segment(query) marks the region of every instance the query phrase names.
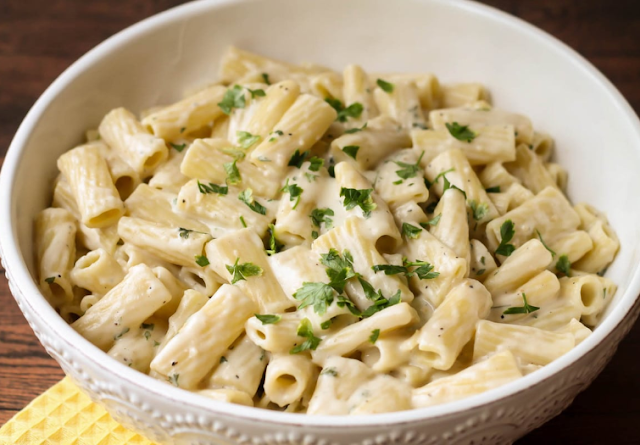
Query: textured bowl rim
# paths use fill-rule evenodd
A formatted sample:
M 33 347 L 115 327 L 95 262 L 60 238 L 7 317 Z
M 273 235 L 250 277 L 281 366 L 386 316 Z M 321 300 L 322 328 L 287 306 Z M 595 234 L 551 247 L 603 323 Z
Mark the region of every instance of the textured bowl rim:
M 39 120 L 55 97 L 87 69 L 104 56 L 117 51 L 131 40 L 162 27 L 168 23 L 177 21 L 231 4 L 261 0 L 200 0 L 173 8 L 145 19 L 112 36 L 91 50 L 66 69 L 44 92 L 26 115 L 11 143 L 0 176 L 0 228 L 0 245 L 8 274 L 19 291 L 15 298 L 25 304 L 56 334 L 56 340 L 65 343 L 65 348 L 74 348 L 97 366 L 104 366 L 106 361 L 115 379 L 122 379 L 123 386 L 133 385 L 179 406 L 191 406 L 208 412 L 212 415 L 231 416 L 247 420 L 294 426 L 312 426 L 352 427 L 407 423 L 459 413 L 481 405 L 488 405 L 505 399 L 538 384 L 576 362 L 603 341 L 621 322 L 632 308 L 640 292 L 640 265 L 636 266 L 629 285 L 620 301 L 607 317 L 587 339 L 563 356 L 537 371 L 513 382 L 475 396 L 442 405 L 405 411 L 356 417 L 340 416 L 313 416 L 278 412 L 214 401 L 193 393 L 173 387 L 129 368 L 109 357 L 78 334 L 52 309 L 33 281 L 17 244 L 17 228 L 12 222 L 12 197 L 17 167 L 21 160 L 21 154 Z M 563 56 L 607 94 L 609 99 L 635 131 L 637 139 L 640 140 L 640 122 L 630 105 L 608 79 L 578 53 L 554 37 L 527 22 L 492 7 L 467 0 L 413 0 L 419 2 L 437 4 L 466 11 L 492 20 L 536 40 L 541 45 Z

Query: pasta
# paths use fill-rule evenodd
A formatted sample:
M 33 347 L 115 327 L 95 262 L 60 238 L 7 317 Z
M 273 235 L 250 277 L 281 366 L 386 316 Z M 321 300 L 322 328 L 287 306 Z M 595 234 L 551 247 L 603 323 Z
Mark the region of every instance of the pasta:
M 219 82 L 189 94 L 177 103 L 153 107 L 139 115 L 124 108 L 110 110 L 84 143 L 59 156 L 52 205 L 35 218 L 37 284 L 50 303 L 75 330 L 117 361 L 159 380 L 216 401 L 311 415 L 362 415 L 412 409 L 455 401 L 504 385 L 556 360 L 588 337 L 600 321 L 618 286 L 604 275 L 621 245 L 606 216 L 586 203 L 573 205 L 565 194 L 568 173 L 551 158 L 556 149 L 552 137 L 537 129 L 525 115 L 491 107 L 488 90 L 478 83 L 441 84 L 434 74 L 373 74 L 354 64 L 339 72 L 316 65 L 293 65 L 231 47 L 222 59 Z

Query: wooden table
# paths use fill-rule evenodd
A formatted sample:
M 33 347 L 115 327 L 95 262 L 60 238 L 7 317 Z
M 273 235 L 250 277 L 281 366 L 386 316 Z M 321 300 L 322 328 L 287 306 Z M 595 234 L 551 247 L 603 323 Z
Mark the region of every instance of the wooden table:
M 105 0 L 0 0 L 0 158 L 4 154 L 21 120 L 37 98 L 52 81 L 78 57 L 114 33 L 144 18 L 183 2 L 174 0 L 109 1 Z M 485 2 L 525 19 L 556 36 L 577 50 L 607 75 L 631 103 L 636 111 L 640 110 L 640 3 L 636 0 L 489 0 Z M 519 444 L 559 443 L 574 444 L 640 444 L 640 323 L 622 343 L 614 359 L 592 386 L 578 397 L 573 405 L 560 416 L 521 440 Z M 0 398 L 0 426 L 34 397 L 62 378 L 63 374 L 56 362 L 47 355 L 31 331 L 10 294 L 5 279 L 0 279 Z

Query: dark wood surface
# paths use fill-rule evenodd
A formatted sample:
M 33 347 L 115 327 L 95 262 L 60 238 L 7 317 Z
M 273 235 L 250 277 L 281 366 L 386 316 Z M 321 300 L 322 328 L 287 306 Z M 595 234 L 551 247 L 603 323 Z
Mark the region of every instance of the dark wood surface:
M 0 0 L 0 160 L 3 156 L 20 122 L 36 99 L 55 78 L 77 58 L 114 33 L 146 17 L 181 3 L 174 0 Z M 489 0 L 485 2 L 527 20 L 564 41 L 585 56 L 615 84 L 638 112 L 640 108 L 640 0 Z M 582 444 L 639 444 L 640 438 L 640 323 L 621 344 L 613 360 L 598 379 L 561 415 L 519 441 L 520 445 L 547 443 Z M 11 296 L 5 279 L 0 277 L 0 426 L 31 400 L 61 378 L 64 374 L 39 344 Z

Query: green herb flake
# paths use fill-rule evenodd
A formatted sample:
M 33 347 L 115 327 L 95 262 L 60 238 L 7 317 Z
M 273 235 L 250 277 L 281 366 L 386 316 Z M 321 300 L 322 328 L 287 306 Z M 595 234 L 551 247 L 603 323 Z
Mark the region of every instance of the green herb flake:
M 418 238 L 422 229 L 420 228 L 407 223 L 403 223 L 402 226 L 402 234 L 406 236 L 406 237 L 410 239 L 414 239 Z
M 318 238 L 319 237 L 319 233 L 315 230 L 311 232 L 311 235 L 314 240 Z
M 266 83 L 267 85 L 271 85 L 271 83 L 269 79 L 269 75 L 266 73 L 262 73 L 261 76 L 265 84 Z
M 472 131 L 466 126 L 461 126 L 456 122 L 450 123 L 445 123 L 446 127 L 451 135 L 455 138 L 461 141 L 465 141 L 469 143 L 478 135 Z
M 228 186 L 220 186 L 216 184 L 211 183 L 207 184 L 203 184 L 198 179 L 197 183 L 198 187 L 200 193 L 205 194 L 210 194 L 214 193 L 222 195 L 226 195 L 228 192 Z
M 199 266 L 204 267 L 210 264 L 210 263 L 207 257 L 203 255 L 199 256 L 195 256 L 195 261 Z
M 300 323 L 297 330 L 297 335 L 307 339 L 299 345 L 295 346 L 290 350 L 290 354 L 297 354 L 306 350 L 316 350 L 321 341 L 322 340 L 314 335 L 310 321 L 305 317 Z
M 556 263 L 556 269 L 564 274 L 568 277 L 572 275 L 570 275 L 571 267 L 571 263 L 568 257 L 565 253 L 565 255 L 561 255 Z
M 240 85 L 235 85 L 234 87 L 227 89 L 225 93 L 221 102 L 217 104 L 223 112 L 228 116 L 235 107 L 240 109 L 245 108 L 246 104 L 244 89 Z
M 56 277 L 54 276 L 50 276 L 52 277 L 45 278 L 45 282 L 49 284 L 53 284 L 55 280 Z
M 374 272 L 384 272 L 385 275 L 390 275 L 405 274 L 409 271 L 405 266 L 390 265 L 375 265 L 371 267 Z
M 326 330 L 329 329 L 332 324 L 332 319 L 329 319 L 322 323 L 321 324 L 320 326 L 322 330 Z
M 318 172 L 320 169 L 324 164 L 324 159 L 313 156 L 310 160 L 309 171 Z
M 239 184 L 241 181 L 241 176 L 236 164 L 237 162 L 237 158 L 236 160 L 223 164 L 223 167 L 227 175 L 226 181 L 228 184 L 235 185 Z
M 429 226 L 437 226 L 441 218 L 442 214 L 438 214 L 433 218 L 426 222 L 422 222 L 418 224 L 421 224 L 419 225 L 426 229 Z
M 174 143 L 170 143 L 171 147 L 175 149 L 176 151 L 181 152 L 186 148 L 187 144 L 185 143 L 179 145 Z
M 513 307 L 506 309 L 503 313 L 504 315 L 513 314 L 528 314 L 536 311 L 541 308 L 529 305 L 527 301 L 526 294 L 522 293 L 523 300 L 524 304 L 520 307 Z
M 140 329 L 145 329 L 151 331 L 153 331 L 155 326 L 155 324 L 151 323 L 143 323 L 140 325 Z
M 262 322 L 263 325 L 271 324 L 275 324 L 279 322 L 281 320 L 281 316 L 279 315 L 268 315 L 254 314 L 257 319 Z
M 179 387 L 179 383 L 178 382 L 179 378 L 179 374 L 171 374 L 168 378 L 167 380 L 172 384 L 177 387 Z
M 296 201 L 292 208 L 294 210 L 295 210 L 300 200 L 301 195 L 304 190 L 296 184 L 289 184 L 289 179 L 288 177 L 285 186 L 280 191 L 284 193 L 289 193 L 290 197 L 290 201 Z
M 495 252 L 496 255 L 500 255 L 509 256 L 515 251 L 515 246 L 509 243 L 513 238 L 515 234 L 515 227 L 514 223 L 510 220 L 506 220 L 502 225 L 500 230 L 501 236 L 501 240 L 499 245 Z
M 247 263 L 239 264 L 239 258 L 236 258 L 234 265 L 225 265 L 226 269 L 232 276 L 231 284 L 235 284 L 239 281 L 246 281 L 246 278 L 254 276 L 262 276 L 263 272 L 262 268 L 252 263 Z
M 325 314 L 328 306 L 330 306 L 334 299 L 334 288 L 327 284 L 319 282 L 304 282 L 302 287 L 297 290 L 293 295 L 296 300 L 301 301 L 301 303 L 298 307 L 299 310 L 312 305 L 315 312 L 320 315 Z
M 251 93 L 251 98 L 253 99 L 257 97 L 265 97 L 266 95 L 265 91 L 261 89 L 252 90 L 248 88 L 246 89 Z
M 481 269 L 476 272 L 476 276 L 480 276 L 484 274 L 486 271 L 486 269 Z
M 371 195 L 374 189 L 363 189 L 361 190 L 341 187 L 340 196 L 345 198 L 343 204 L 347 210 L 351 210 L 357 206 L 361 208 L 363 214 L 366 218 L 370 217 L 372 210 L 376 209 L 377 205 L 375 204 Z
M 349 145 L 342 148 L 342 151 L 349 156 L 354 159 L 356 159 L 357 154 L 360 147 L 355 145 Z
M 340 255 L 337 250 L 331 248 L 327 254 L 321 254 L 321 263 L 327 268 L 326 273 L 330 280 L 329 285 L 339 293 L 342 293 L 348 280 L 359 275 L 354 271 L 353 262 L 353 258 L 348 250 L 343 251 L 343 256 Z
M 542 235 L 541 234 L 538 229 L 536 229 L 536 233 L 540 241 L 547 250 L 552 254 L 552 258 L 556 256 L 556 252 L 554 251 L 549 247 L 548 246 L 543 239 Z
M 180 130 L 180 134 L 184 133 L 184 132 L 186 129 L 186 127 L 181 127 Z
M 252 135 L 251 133 L 244 131 L 237 131 L 237 137 L 238 143 L 242 149 L 247 149 L 253 145 L 260 140 L 260 135 Z
M 404 162 L 396 161 L 392 161 L 397 165 L 402 168 L 394 172 L 402 179 L 407 179 L 415 177 L 419 171 L 421 171 L 420 163 L 423 156 L 425 152 L 423 151 L 418 159 L 415 164 L 409 164 Z
M 220 365 L 221 364 L 228 362 L 228 360 L 225 356 L 221 356 L 220 360 L 219 361 Z
M 498 186 L 495 186 L 487 188 L 484 190 L 488 193 L 499 193 L 501 192 L 501 188 L 498 184 Z
M 269 240 L 269 249 L 265 251 L 269 255 L 273 255 L 281 251 L 284 246 L 280 243 L 279 243 L 276 237 L 275 227 L 273 224 L 269 224 L 268 228 Z
M 377 84 L 381 89 L 387 93 L 392 93 L 394 89 L 394 85 L 379 78 L 376 82 Z
M 325 224 L 325 228 L 327 229 L 331 228 L 333 221 L 329 216 L 334 216 L 334 211 L 330 208 L 315 208 L 309 215 L 311 219 L 314 226 L 320 228 L 323 223 Z
M 365 123 L 362 127 L 358 128 L 353 128 L 349 129 L 344 132 L 346 134 L 353 134 L 362 131 L 367 128 L 367 123 Z
M 394 181 L 393 184 L 395 185 L 399 185 L 403 183 L 405 181 L 401 179 L 400 180 Z
M 262 215 L 266 215 L 266 207 L 265 207 L 253 198 L 253 194 L 252 189 L 248 188 L 242 192 L 238 195 L 238 199 L 243 202 L 253 211 L 257 213 Z
M 337 116 L 336 120 L 340 122 L 346 122 L 349 117 L 354 118 L 359 118 L 361 115 L 364 108 L 362 104 L 357 102 L 352 104 L 347 107 L 344 107 L 341 101 L 337 99 L 331 98 L 326 98 L 325 101 L 337 112 Z
M 308 150 L 302 153 L 301 154 L 299 150 L 296 150 L 292 155 L 288 163 L 288 166 L 293 166 L 299 168 L 301 168 L 302 165 L 306 159 L 309 155 L 309 154 Z
M 375 344 L 380 334 L 380 329 L 374 329 L 369 337 L 369 339 L 370 343 Z
M 119 339 L 124 335 L 130 331 L 130 329 L 129 327 L 125 327 L 121 332 L 113 336 L 114 340 L 118 340 Z
M 241 215 L 239 218 L 240 221 L 243 227 L 246 228 L 248 227 L 246 222 L 243 216 Z
M 338 375 L 336 368 L 332 367 L 328 367 L 330 368 L 324 368 L 320 373 L 320 375 L 326 375 L 334 377 L 337 377 Z
M 489 207 L 486 203 L 482 203 L 478 204 L 475 200 L 470 200 L 469 204 L 472 211 L 472 215 L 474 220 L 479 221 L 483 219 L 487 215 L 489 211 Z

